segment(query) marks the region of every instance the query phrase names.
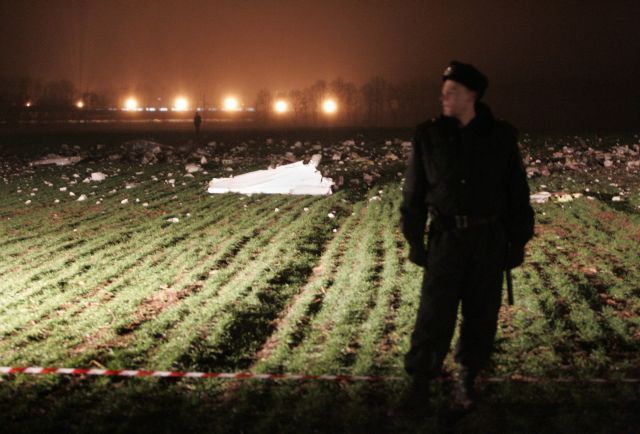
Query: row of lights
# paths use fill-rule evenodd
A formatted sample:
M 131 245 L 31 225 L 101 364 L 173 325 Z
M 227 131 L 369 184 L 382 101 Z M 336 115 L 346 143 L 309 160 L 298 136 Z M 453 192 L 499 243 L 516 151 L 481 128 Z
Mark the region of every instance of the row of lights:
M 237 99 L 233 97 L 229 97 L 224 100 L 224 110 L 229 111 L 237 111 L 241 110 Z M 328 114 L 332 114 L 336 112 L 338 107 L 336 101 L 332 99 L 325 99 L 322 104 L 323 111 Z M 183 97 L 179 97 L 175 99 L 174 104 L 173 111 L 187 111 L 189 108 L 189 104 L 187 99 Z M 289 103 L 281 98 L 274 103 L 273 108 L 277 113 L 285 113 L 289 111 Z M 135 98 L 131 97 L 125 101 L 123 110 L 130 111 L 140 111 L 138 102 Z M 84 102 L 80 100 L 76 102 L 76 107 L 80 109 L 84 108 Z M 25 104 L 27 108 L 33 106 L 30 101 Z
M 232 96 L 224 100 L 224 110 L 229 111 L 236 111 L 240 110 L 238 100 Z M 322 107 L 324 112 L 329 114 L 337 112 L 337 103 L 331 99 L 327 99 L 323 101 Z M 175 100 L 173 111 L 184 111 L 188 110 L 188 101 L 184 97 L 180 97 Z M 287 101 L 280 99 L 275 102 L 273 106 L 274 110 L 278 113 L 286 113 L 289 109 L 289 105 Z M 136 98 L 130 98 L 126 100 L 124 109 L 126 110 L 133 111 L 138 109 L 138 104 Z

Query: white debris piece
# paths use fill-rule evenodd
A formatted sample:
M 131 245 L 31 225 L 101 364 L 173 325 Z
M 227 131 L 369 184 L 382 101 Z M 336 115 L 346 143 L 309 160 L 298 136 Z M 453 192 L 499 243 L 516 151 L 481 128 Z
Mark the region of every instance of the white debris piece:
M 565 202 L 569 202 L 573 201 L 574 197 L 570 194 L 562 193 L 558 193 L 556 197 L 556 201 L 559 202 L 563 203 Z
M 314 154 L 308 164 L 300 161 L 280 166 L 274 169 L 260 170 L 240 175 L 230 178 L 213 178 L 209 185 L 208 192 L 214 194 L 233 192 L 245 194 L 263 193 L 270 194 L 313 195 L 328 195 L 332 193 L 331 188 L 334 184 L 331 178 L 326 178 L 316 169 L 321 159 L 321 154 Z
M 59 166 L 70 165 L 77 163 L 84 158 L 80 156 L 76 156 L 66 157 L 55 154 L 50 154 L 39 160 L 33 161 L 29 163 L 30 166 L 45 165 L 54 164 Z
M 194 173 L 199 171 L 201 170 L 201 166 L 198 164 L 192 163 L 188 163 L 190 164 L 186 164 L 185 167 L 186 172 L 190 173 Z
M 128 199 L 123 199 L 121 202 L 121 204 L 126 204 L 128 203 Z
M 179 223 L 179 218 L 175 217 L 171 218 L 169 218 L 168 217 L 167 222 L 175 223 Z
M 551 193 L 546 191 L 540 191 L 542 192 L 535 193 L 530 195 L 530 201 L 533 203 L 546 203 L 549 199 L 551 197 Z
M 85 201 L 87 200 L 87 196 L 84 194 L 82 194 L 82 195 L 78 197 L 77 201 Z
M 107 175 L 101 172 L 92 172 L 91 175 L 91 181 L 99 182 L 105 180 L 107 176 Z

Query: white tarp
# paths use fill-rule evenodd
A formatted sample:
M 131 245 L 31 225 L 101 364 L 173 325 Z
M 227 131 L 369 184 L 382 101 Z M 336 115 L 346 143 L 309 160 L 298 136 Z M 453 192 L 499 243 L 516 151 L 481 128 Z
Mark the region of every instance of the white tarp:
M 208 192 L 214 194 L 232 192 L 246 194 L 262 193 L 271 194 L 312 195 L 328 195 L 332 193 L 331 188 L 334 184 L 331 178 L 324 178 L 316 168 L 320 161 L 322 155 L 316 154 L 307 165 L 302 161 L 280 166 L 274 169 L 260 170 L 228 178 L 213 178 L 209 185 Z

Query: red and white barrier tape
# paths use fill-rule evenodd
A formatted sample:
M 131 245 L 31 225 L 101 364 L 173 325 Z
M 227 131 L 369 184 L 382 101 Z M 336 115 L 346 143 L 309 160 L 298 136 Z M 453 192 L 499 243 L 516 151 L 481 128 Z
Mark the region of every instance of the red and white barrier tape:
M 237 379 L 282 380 L 316 380 L 339 381 L 363 381 L 374 382 L 407 380 L 407 377 L 393 376 L 322 375 L 280 374 L 256 374 L 248 372 L 228 373 L 202 372 L 163 371 L 151 370 L 121 370 L 70 368 L 40 367 L 0 367 L 0 374 L 23 374 L 40 375 L 44 374 L 67 375 L 113 376 L 122 377 L 149 377 L 172 378 L 204 378 Z M 578 383 L 601 384 L 618 384 L 622 383 L 635 384 L 640 383 L 640 379 L 636 378 L 610 379 L 597 378 L 583 379 L 570 377 L 566 378 L 546 378 L 522 376 L 505 377 L 487 377 L 479 378 L 478 381 L 484 383 L 504 383 L 508 382 L 521 383 Z M 437 382 L 445 382 L 452 379 L 436 379 Z

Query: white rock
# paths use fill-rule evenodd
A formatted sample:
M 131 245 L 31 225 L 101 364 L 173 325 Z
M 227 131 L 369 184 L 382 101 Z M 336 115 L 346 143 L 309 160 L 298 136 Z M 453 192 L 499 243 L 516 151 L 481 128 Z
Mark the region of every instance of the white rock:
M 167 222 L 175 223 L 179 223 L 179 218 L 175 217 L 171 218 L 169 218 L 168 217 Z
M 128 199 L 123 199 L 121 202 L 121 204 L 126 204 L 128 203 Z
M 334 219 L 336 217 L 335 214 L 330 212 L 330 213 L 327 214 L 327 217 L 331 219 Z
M 77 201 L 85 201 L 87 200 L 87 196 L 84 194 L 83 194 L 78 197 Z
M 91 175 L 91 181 L 99 182 L 105 180 L 107 176 L 107 175 L 101 172 L 92 172 Z

